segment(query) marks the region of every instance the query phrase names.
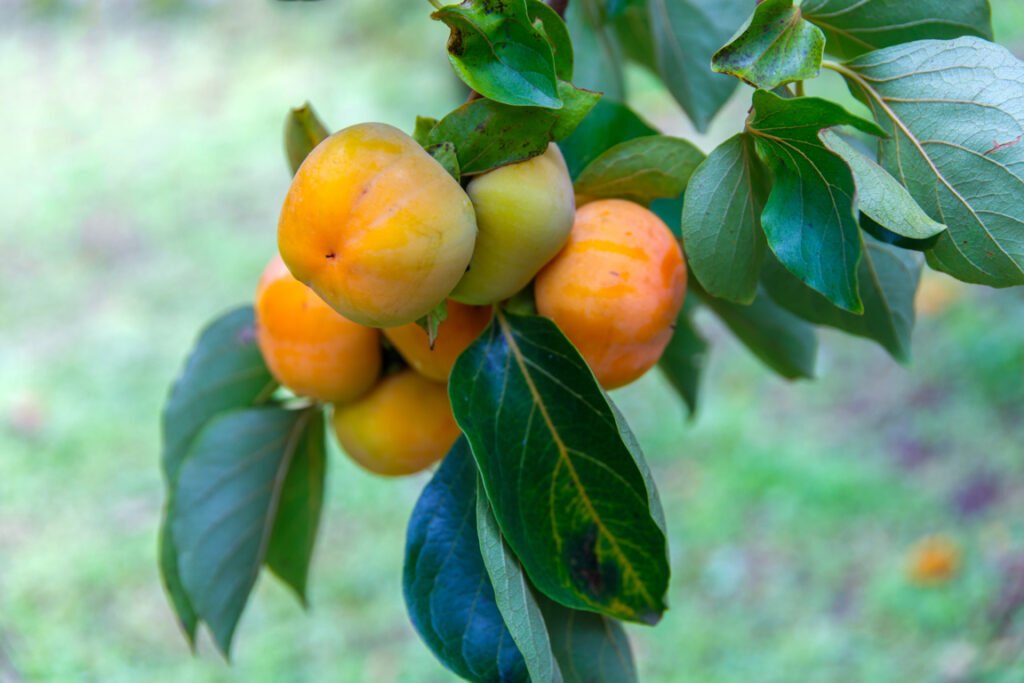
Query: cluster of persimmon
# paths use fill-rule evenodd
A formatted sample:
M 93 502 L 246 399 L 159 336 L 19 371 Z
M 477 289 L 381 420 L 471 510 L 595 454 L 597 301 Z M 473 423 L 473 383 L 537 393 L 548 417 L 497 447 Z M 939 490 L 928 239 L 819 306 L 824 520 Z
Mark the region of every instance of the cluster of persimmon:
M 319 143 L 298 169 L 283 205 L 278 230 L 279 252 L 264 271 L 256 292 L 257 340 L 268 367 L 281 384 L 297 394 L 333 405 L 333 428 L 344 451 L 364 468 L 383 475 L 403 475 L 424 469 L 443 457 L 460 434 L 449 403 L 447 381 L 456 359 L 492 322 L 495 307 L 532 286 L 537 313 L 552 319 L 575 345 L 605 388 L 618 388 L 638 378 L 657 362 L 668 343 L 686 291 L 686 270 L 680 246 L 665 224 L 647 208 L 619 199 L 593 201 L 577 209 L 572 183 L 560 150 L 552 143 L 544 154 L 473 177 L 463 187 L 411 137 L 386 124 L 361 124 L 342 130 Z M 420 322 L 446 300 L 447 314 L 432 346 Z M 384 369 L 382 346 L 387 343 L 406 361 L 400 370 Z

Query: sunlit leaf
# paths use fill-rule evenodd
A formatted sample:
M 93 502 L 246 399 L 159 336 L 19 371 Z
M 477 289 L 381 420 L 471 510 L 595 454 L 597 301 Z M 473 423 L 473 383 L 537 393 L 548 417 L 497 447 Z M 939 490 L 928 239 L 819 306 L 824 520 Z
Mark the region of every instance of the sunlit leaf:
M 577 127 L 574 132 L 559 144 L 571 175 L 575 179 L 593 161 L 607 150 L 620 143 L 639 137 L 656 135 L 658 131 L 640 118 L 629 107 L 613 100 L 602 98 Z
M 704 159 L 704 154 L 689 141 L 669 136 L 656 135 L 631 139 L 611 147 L 591 162 L 579 175 L 574 184 L 577 194 L 593 198 L 622 198 L 646 205 L 655 199 L 677 197 L 684 191 L 695 169 Z

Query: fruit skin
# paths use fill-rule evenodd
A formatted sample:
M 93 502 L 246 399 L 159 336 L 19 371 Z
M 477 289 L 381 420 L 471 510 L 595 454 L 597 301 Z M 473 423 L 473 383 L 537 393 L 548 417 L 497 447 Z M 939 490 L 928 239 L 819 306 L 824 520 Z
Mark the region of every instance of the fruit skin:
M 554 321 L 578 349 L 605 388 L 616 388 L 636 380 L 658 361 L 669 341 L 686 292 L 686 268 L 680 246 L 666 225 L 652 212 L 632 202 L 614 199 L 594 201 L 579 209 L 568 244 L 539 274 L 535 282 L 535 295 L 538 312 Z
M 481 334 L 491 320 L 493 310 L 489 307 L 470 306 L 449 300 L 447 304 L 447 318 L 440 324 L 433 349 L 430 348 L 428 335 L 424 329 L 415 323 L 383 330 L 384 334 L 411 367 L 424 376 L 437 382 L 447 382 L 451 369 L 459 355 Z
M 280 214 L 278 237 L 280 253 L 294 276 L 314 289 L 333 308 L 351 320 L 368 326 L 385 327 L 407 324 L 427 314 L 450 293 L 464 273 L 472 255 L 477 230 L 473 206 L 459 184 L 409 136 L 386 124 L 368 123 L 345 128 L 323 141 L 307 156 L 294 177 Z
M 379 331 L 348 320 L 327 305 L 316 293 L 293 277 L 281 259 L 275 256 L 265 269 L 257 287 L 255 302 L 257 342 L 268 368 L 277 380 L 297 394 L 328 402 L 339 402 L 353 400 L 366 393 L 376 382 L 382 363 Z
M 481 305 L 499 302 L 521 291 L 537 273 L 564 245 L 572 228 L 575 206 L 573 187 L 565 162 L 557 146 L 551 143 L 544 154 L 523 162 L 502 167 L 475 178 L 468 184 L 467 191 L 476 211 L 479 232 L 470 268 L 451 294 L 452 298 L 464 303 Z
M 399 476 L 421 471 L 443 458 L 458 438 L 460 431 L 453 417 L 445 385 L 429 380 L 409 368 L 383 379 L 371 392 L 359 401 L 335 406 L 332 422 L 338 440 L 344 451 L 356 462 L 369 471 L 385 476 Z

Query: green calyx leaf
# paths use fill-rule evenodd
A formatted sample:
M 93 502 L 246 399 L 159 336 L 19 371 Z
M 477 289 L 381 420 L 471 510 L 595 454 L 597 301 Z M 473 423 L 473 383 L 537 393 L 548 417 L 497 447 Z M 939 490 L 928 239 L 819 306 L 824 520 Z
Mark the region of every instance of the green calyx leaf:
M 436 340 L 441 323 L 447 319 L 447 301 L 445 300 L 440 303 L 424 317 L 415 322 L 420 327 L 427 333 L 429 346 L 432 349 Z
M 814 78 L 819 74 L 825 45 L 825 37 L 821 29 L 803 19 L 800 8 L 791 0 L 764 0 L 756 8 L 753 14 L 739 34 L 714 54 L 711 62 L 713 71 L 735 76 L 755 87 L 770 90 L 790 82 Z
M 420 145 L 425 147 L 428 143 L 427 141 L 432 130 L 438 123 L 437 119 L 430 117 L 417 116 L 414 129 L 412 136 Z
M 558 109 L 563 105 L 559 92 L 553 53 L 546 35 L 534 26 L 525 0 L 465 0 L 461 4 L 444 6 L 433 14 L 433 18 L 444 22 L 451 30 L 448 45 L 449 60 L 457 74 L 469 87 L 488 99 L 512 106 L 530 106 Z
M 208 625 L 220 650 L 227 656 L 239 618 L 263 563 L 270 562 L 273 570 L 304 598 L 305 578 L 320 511 L 323 481 L 324 431 L 322 414 L 318 406 L 301 410 L 267 407 L 238 410 L 217 417 L 200 432 L 181 467 L 172 506 L 169 510 L 170 527 L 177 550 L 180 579 L 198 617 Z
M 871 51 L 923 39 L 947 40 L 965 36 L 975 36 L 991 40 L 992 36 L 990 9 L 988 0 L 923 0 L 903 1 L 881 0 L 801 0 L 801 10 L 804 18 L 823 29 L 827 37 L 826 51 L 841 58 L 852 58 Z
M 643 471 L 644 466 L 625 441 L 608 400 L 578 352 L 551 321 L 540 317 L 522 317 L 499 311 L 486 332 L 458 358 L 450 378 L 449 391 L 455 418 L 469 439 L 491 505 L 504 537 L 539 590 L 565 606 L 594 611 L 626 620 L 656 623 L 665 609 L 664 598 L 669 575 L 664 531 L 656 520 L 661 515 Z
M 704 288 L 713 296 L 743 304 L 750 304 L 756 295 L 760 270 L 766 248 L 766 242 L 761 223 L 761 215 L 771 188 L 769 173 L 758 157 L 752 135 L 742 132 L 717 147 L 695 171 L 685 194 L 682 215 L 682 234 L 688 266 Z
M 454 143 L 446 141 L 430 145 L 424 149 L 458 182 L 462 179 L 456 149 Z
M 773 259 L 769 259 L 764 270 L 763 279 L 766 290 L 778 304 L 807 321 L 836 328 L 851 334 L 876 341 L 901 363 L 910 359 L 911 339 L 915 317 L 914 300 L 923 263 L 920 254 L 892 246 L 864 235 L 864 247 L 858 275 L 861 297 L 864 302 L 864 314 L 856 315 L 835 307 L 820 294 L 807 287 Z
M 882 167 L 856 149 L 835 131 L 825 129 L 819 135 L 823 143 L 846 162 L 853 175 L 857 191 L 856 204 L 860 211 L 888 230 L 911 240 L 925 240 L 936 236 L 945 230 L 946 226 L 931 219 L 916 202 L 907 190 Z
M 767 91 L 757 90 L 753 99 L 754 107 L 747 123 L 747 130 L 754 138 L 758 154 L 773 170 L 774 182 L 761 218 L 769 246 L 782 263 L 806 284 L 824 295 L 837 306 L 856 313 L 864 311 L 857 285 L 857 269 L 861 253 L 860 234 L 853 207 L 855 189 L 852 175 L 845 163 L 822 143 L 817 135 L 822 129 L 847 124 L 870 134 L 883 135 L 882 131 L 872 123 L 856 117 L 832 102 L 817 98 L 785 99 Z
M 724 75 L 711 72 L 708 65 L 714 53 L 733 35 L 750 13 L 751 0 L 648 0 L 649 23 L 655 61 L 659 74 L 670 92 L 700 132 L 706 131 L 710 121 L 735 91 L 736 81 Z
M 597 103 L 600 98 L 599 94 L 575 88 L 570 83 L 560 82 L 559 89 L 565 104 L 561 109 L 555 110 L 533 107 L 513 107 L 487 99 L 476 99 L 459 107 L 440 120 L 427 134 L 424 142 L 426 147 L 446 142 L 453 143 L 461 176 L 477 175 L 501 166 L 525 160 L 545 152 L 550 141 L 558 141 L 569 135 Z
M 574 184 L 576 193 L 591 198 L 622 198 L 646 205 L 655 199 L 677 197 L 685 190 L 692 174 L 704 158 L 704 154 L 689 141 L 669 136 L 655 135 L 636 138 L 617 144 L 604 152 L 590 163 L 579 175 Z
M 1024 106 L 1021 84 L 1024 80 L 1024 64 L 1003 48 L 972 36 L 949 41 L 919 41 L 869 53 L 845 65 L 825 64 L 844 75 L 852 92 L 869 106 L 876 120 L 890 135 L 880 146 L 880 162 L 906 189 L 932 219 L 948 226 L 927 254 L 930 265 L 964 281 L 998 287 L 1024 284 L 1024 201 Z
M 311 104 L 307 102 L 300 107 L 291 109 L 285 123 L 284 141 L 286 154 L 293 175 L 306 157 L 318 144 L 329 136 L 328 130 L 315 113 Z

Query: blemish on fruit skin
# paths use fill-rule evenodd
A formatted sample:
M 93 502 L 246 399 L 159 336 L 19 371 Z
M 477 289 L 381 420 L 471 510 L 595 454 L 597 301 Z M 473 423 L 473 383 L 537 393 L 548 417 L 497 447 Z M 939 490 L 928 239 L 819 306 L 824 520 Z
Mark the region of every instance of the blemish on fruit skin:
M 336 258 L 336 253 L 332 251 L 326 254 L 325 257 L 328 260 L 335 260 Z

